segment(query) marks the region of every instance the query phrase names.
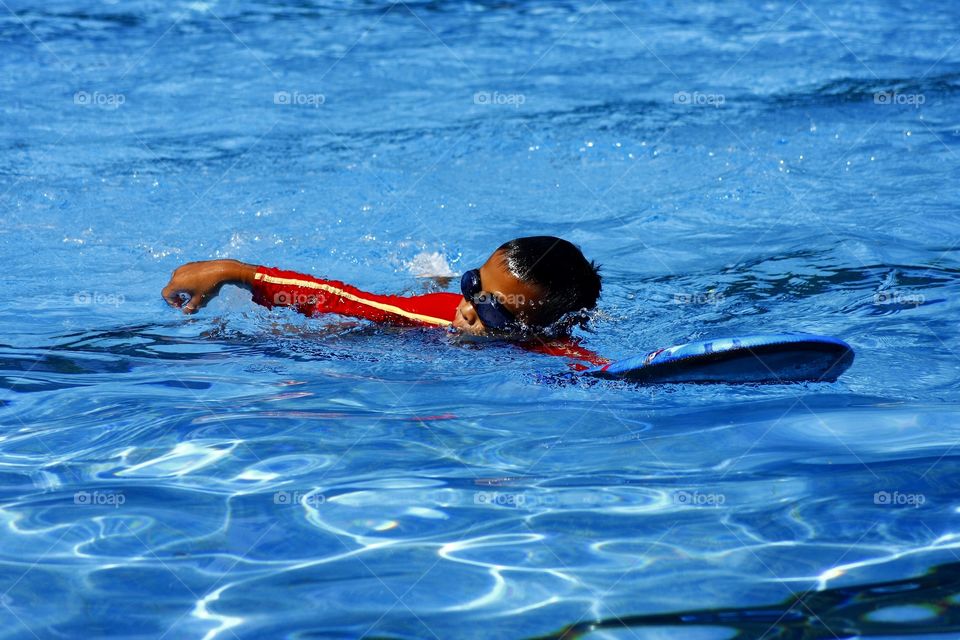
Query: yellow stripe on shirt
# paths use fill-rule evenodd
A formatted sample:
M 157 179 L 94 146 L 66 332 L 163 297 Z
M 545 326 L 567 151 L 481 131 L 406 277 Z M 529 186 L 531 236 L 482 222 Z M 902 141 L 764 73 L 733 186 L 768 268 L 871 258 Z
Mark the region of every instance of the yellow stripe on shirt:
M 290 285 L 314 289 L 319 289 L 340 297 L 384 311 L 412 319 L 439 326 L 450 326 L 453 322 L 431 316 L 410 312 L 399 307 L 366 299 L 355 295 L 336 287 L 326 284 L 303 280 L 271 276 L 258 272 L 254 276 L 254 280 L 262 280 L 267 283 L 283 285 Z

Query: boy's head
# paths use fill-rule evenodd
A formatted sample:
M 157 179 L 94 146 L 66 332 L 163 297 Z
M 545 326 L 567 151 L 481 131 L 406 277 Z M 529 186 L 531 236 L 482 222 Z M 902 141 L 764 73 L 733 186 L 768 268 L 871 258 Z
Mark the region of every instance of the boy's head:
M 514 239 L 500 246 L 480 268 L 464 274 L 462 284 L 464 298 L 460 303 L 453 326 L 467 333 L 479 333 L 496 328 L 487 324 L 495 324 L 503 318 L 514 318 L 529 328 L 542 330 L 547 328 L 561 332 L 569 329 L 576 320 L 572 313 L 594 308 L 600 295 L 601 285 L 598 265 L 587 260 L 576 246 L 565 240 L 550 236 L 535 236 Z

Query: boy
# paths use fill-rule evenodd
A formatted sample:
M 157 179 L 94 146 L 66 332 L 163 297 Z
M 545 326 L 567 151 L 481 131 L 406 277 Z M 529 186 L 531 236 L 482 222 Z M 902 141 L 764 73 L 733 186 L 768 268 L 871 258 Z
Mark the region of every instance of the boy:
M 601 290 L 599 267 L 585 258 L 578 248 L 568 241 L 550 236 L 534 236 L 514 239 L 500 246 L 480 268 L 467 271 L 461 278 L 461 294 L 437 293 L 406 297 L 371 294 L 342 283 L 284 270 L 246 264 L 233 260 L 217 260 L 187 263 L 176 269 L 162 294 L 168 304 L 193 314 L 217 294 L 224 284 L 233 284 L 251 290 L 254 301 L 266 307 L 289 306 L 308 316 L 324 313 L 334 313 L 397 325 L 447 327 L 467 334 L 524 335 L 523 346 L 534 351 L 569 356 L 595 364 L 605 364 L 605 360 L 582 348 L 568 335 L 573 326 L 583 321 L 582 311 L 594 309 Z M 530 336 L 547 333 L 560 337 L 549 342 L 528 340 Z

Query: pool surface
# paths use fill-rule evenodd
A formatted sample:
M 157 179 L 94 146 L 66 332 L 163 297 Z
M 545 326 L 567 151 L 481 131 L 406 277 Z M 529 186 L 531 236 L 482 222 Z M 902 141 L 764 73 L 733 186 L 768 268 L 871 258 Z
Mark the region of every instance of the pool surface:
M 960 4 L 787 1 L 751 2 L 338 2 L 3 0 L 0 5 L 0 254 L 5 270 L 0 326 L 0 638 L 686 638 L 956 638 L 960 632 L 960 107 Z M 454 290 L 457 277 L 512 237 L 538 234 L 565 236 L 602 265 L 604 295 L 583 345 L 613 359 L 693 340 L 795 330 L 840 337 L 858 351 L 853 367 L 835 383 L 783 385 L 647 385 L 558 379 L 568 362 L 503 343 L 459 340 L 442 330 L 381 328 L 339 317 L 309 318 L 253 305 L 247 292 L 230 286 L 201 313 L 189 318 L 166 306 L 158 293 L 179 263 L 226 257 L 334 278 L 377 293 Z

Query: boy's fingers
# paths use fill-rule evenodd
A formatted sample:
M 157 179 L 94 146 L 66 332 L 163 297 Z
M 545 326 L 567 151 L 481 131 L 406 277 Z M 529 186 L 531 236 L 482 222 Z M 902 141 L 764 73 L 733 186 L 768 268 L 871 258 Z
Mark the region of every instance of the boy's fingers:
M 202 307 L 204 303 L 204 295 L 199 293 L 192 296 L 188 302 L 182 308 L 183 312 L 189 314 L 194 313 Z
M 183 299 L 180 294 L 194 295 L 189 291 L 185 291 L 171 285 L 167 285 L 160 293 L 170 306 L 178 309 L 183 306 Z
M 162 291 L 161 294 L 165 301 L 173 307 L 180 308 L 183 302 L 180 295 L 181 291 L 167 285 Z

